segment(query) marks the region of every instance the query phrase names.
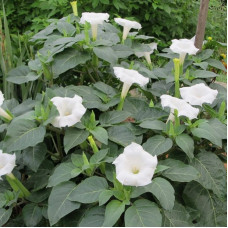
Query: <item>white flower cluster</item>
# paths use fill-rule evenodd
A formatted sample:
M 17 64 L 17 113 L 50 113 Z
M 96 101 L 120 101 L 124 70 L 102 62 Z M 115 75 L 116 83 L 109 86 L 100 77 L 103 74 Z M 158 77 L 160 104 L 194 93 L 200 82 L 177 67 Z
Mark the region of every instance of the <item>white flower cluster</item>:
M 191 105 L 197 105 L 202 106 L 203 103 L 207 103 L 212 104 L 216 97 L 218 93 L 218 91 L 210 88 L 203 83 L 199 83 L 190 87 L 186 87 L 180 88 L 180 92 L 181 96 L 184 99 L 179 99 L 175 97 L 173 97 L 169 95 L 162 95 L 161 98 L 161 104 L 163 108 L 168 106 L 171 110 L 172 115 L 173 114 L 175 109 L 178 111 L 178 116 L 185 116 L 189 118 L 190 120 L 196 118 L 199 112 L 199 109 L 197 108 L 192 107 Z

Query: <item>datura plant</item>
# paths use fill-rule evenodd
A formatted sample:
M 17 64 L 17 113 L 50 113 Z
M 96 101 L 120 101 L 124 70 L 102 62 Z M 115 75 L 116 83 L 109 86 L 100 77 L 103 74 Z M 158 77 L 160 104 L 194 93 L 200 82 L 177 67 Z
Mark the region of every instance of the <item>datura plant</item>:
M 0 226 L 65 226 L 69 227 L 86 226 L 152 227 L 219 226 L 226 226 L 226 115 L 227 111 L 226 88 L 214 82 L 217 75 L 209 69 L 213 67 L 226 72 L 222 63 L 212 58 L 213 50 L 207 48 L 199 53 L 192 40 L 184 39 L 172 41 L 172 45 L 159 53 L 159 39 L 140 34 L 141 25 L 137 22 L 119 18 L 109 18 L 108 13 L 93 13 L 86 12 L 78 16 L 77 1 L 71 4 L 75 12 L 59 20 L 52 20 L 51 24 L 33 36 L 29 42 L 34 51 L 33 58 L 9 71 L 6 78 L 8 84 L 14 86 L 17 97 L 4 100 L 4 95 L 0 92 L 0 178 Z M 165 60 L 163 65 L 156 64 L 153 60 L 155 55 Z

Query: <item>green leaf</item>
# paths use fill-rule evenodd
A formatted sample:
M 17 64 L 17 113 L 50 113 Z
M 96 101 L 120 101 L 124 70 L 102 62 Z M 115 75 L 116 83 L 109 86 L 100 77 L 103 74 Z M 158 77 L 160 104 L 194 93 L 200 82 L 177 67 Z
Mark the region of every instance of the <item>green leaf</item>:
M 104 128 L 100 127 L 96 127 L 92 130 L 90 130 L 90 131 L 97 140 L 106 145 L 108 144 L 108 134 L 106 130 Z
M 206 62 L 211 66 L 226 72 L 227 71 L 225 67 L 222 63 L 223 62 L 218 61 L 220 60 L 212 59 L 208 59 Z
M 94 47 L 93 50 L 97 57 L 108 62 L 113 65 L 117 63 L 118 58 L 116 54 L 115 53 L 112 48 L 108 47 Z
M 212 78 L 217 76 L 218 75 L 213 72 L 204 70 L 197 70 L 192 72 L 192 76 L 194 76 L 196 78 Z
M 85 214 L 80 222 L 78 226 L 81 227 L 101 227 L 104 221 L 104 219 L 105 209 L 102 207 L 96 206 L 87 210 Z
M 168 178 L 173 181 L 182 182 L 189 182 L 198 178 L 199 178 L 199 174 L 198 172 L 193 166 L 187 165 L 182 162 L 178 160 L 171 159 L 167 159 L 159 162 L 160 165 L 163 165 L 171 167 L 162 172 L 162 175 Z
M 117 90 L 106 84 L 102 82 L 98 82 L 94 84 L 93 87 L 109 96 L 110 97 L 112 97 L 116 95 L 117 94 Z
M 22 213 L 23 219 L 25 223 L 26 226 L 29 227 L 34 227 L 38 225 L 42 218 L 42 209 L 38 206 L 36 204 L 30 203 L 32 204 L 28 204 L 24 207 L 23 208 Z
M 110 190 L 105 190 L 100 194 L 99 199 L 99 206 L 101 206 L 107 202 L 113 195 L 113 192 Z
M 211 57 L 214 51 L 215 50 L 210 49 L 206 49 L 200 52 L 194 57 L 192 58 L 196 58 L 201 60 L 202 61 L 207 59 Z
M 145 199 L 141 199 L 136 201 L 135 201 L 132 206 L 127 209 L 125 213 L 125 219 L 124 217 L 126 227 L 160 227 L 162 223 L 162 217 L 160 212 L 159 209 L 155 203 Z
M 58 166 L 55 168 L 54 172 L 50 177 L 48 183 L 48 187 L 52 187 L 58 185 L 59 183 L 67 181 L 77 176 L 81 173 L 82 170 L 78 168 L 75 167 L 73 163 L 69 162 L 65 162 L 67 163 L 62 163 Z
M 115 52 L 115 54 L 116 54 L 118 58 L 126 58 L 131 55 L 133 54 L 133 52 L 131 48 L 125 45 L 119 44 L 116 45 L 112 47 Z
M 40 143 L 36 145 L 37 146 L 26 148 L 23 152 L 23 161 L 25 165 L 29 167 L 29 168 L 35 172 L 37 172 L 38 169 L 41 164 L 45 158 L 45 156 L 47 152 L 46 144 L 42 143 Z
M 32 147 L 41 142 L 43 142 L 46 131 L 44 127 L 42 126 L 37 127 L 35 123 L 33 121 L 29 120 L 21 119 L 17 119 L 19 120 L 12 121 L 7 130 L 7 133 L 4 142 L 4 148 L 9 152 L 18 150 L 22 150 L 28 147 Z
M 198 182 L 205 188 L 213 191 L 216 195 L 220 197 L 225 195 L 226 193 L 226 171 L 223 164 L 219 158 L 213 153 L 204 151 L 198 154 L 197 155 L 193 160 L 194 161 L 190 164 L 194 167 L 199 171 L 200 175 L 199 179 L 195 180 Z
M 11 208 L 7 210 L 3 208 L 0 208 L 0 224 L 1 228 L 5 223 L 6 225 L 6 223 L 9 219 L 12 213 L 12 208 Z
M 203 188 L 199 183 L 195 182 L 191 182 L 186 185 L 186 186 L 183 193 L 183 198 L 185 202 L 186 205 L 190 207 L 199 211 L 200 215 L 196 220 L 196 226 L 201 227 L 226 227 L 227 214 L 226 211 L 227 206 L 225 201 L 217 197 L 211 192 L 206 189 Z
M 177 145 L 185 152 L 190 159 L 192 159 L 194 156 L 194 141 L 189 135 L 185 134 L 180 134 L 182 135 L 178 135 L 175 140 L 176 140 Z
M 52 189 L 43 189 L 35 192 L 33 192 L 27 197 L 25 198 L 27 199 L 31 202 L 36 203 L 40 203 L 47 199 L 49 197 L 51 190 Z
M 76 29 L 73 25 L 64 21 L 58 21 L 57 23 L 57 27 L 58 31 L 62 33 L 63 35 L 67 34 L 65 35 L 71 36 L 75 33 Z
M 89 132 L 87 130 L 83 130 L 75 128 L 67 128 L 66 133 L 65 131 L 64 142 L 64 149 L 66 153 L 71 149 L 82 143 L 86 140 L 89 135 Z
M 227 139 L 227 127 L 226 125 L 221 123 L 218 119 L 214 118 L 216 119 L 210 119 L 208 122 L 208 123 L 220 137 L 222 139 Z
M 118 220 L 124 211 L 125 209 L 125 205 L 124 203 L 117 200 L 112 200 L 111 203 L 110 201 L 106 207 L 105 213 L 105 217 L 104 222 L 102 226 L 105 227 L 112 227 Z
M 102 159 L 105 158 L 105 157 L 107 154 L 109 150 L 110 149 L 102 149 L 104 150 L 100 150 L 96 153 L 90 158 L 90 163 L 93 164 L 99 164 Z
M 135 141 L 135 137 L 131 130 L 129 129 L 124 126 L 114 126 L 109 128 L 108 127 L 108 132 L 109 140 L 113 141 L 114 142 L 123 146 L 127 146 L 128 145 L 132 142 Z
M 193 225 L 191 221 L 189 213 L 186 210 L 184 206 L 176 202 L 175 201 L 174 208 L 171 210 L 165 210 L 163 211 L 164 215 L 164 222 L 163 226 L 168 227 L 192 227 Z
M 149 152 L 150 154 L 154 156 L 155 155 L 160 155 L 168 151 L 168 150 L 172 148 L 173 143 L 171 139 L 169 138 L 164 138 L 166 137 L 159 135 L 157 135 L 150 138 L 142 145 L 145 151 Z
M 82 181 L 72 192 L 69 196 L 68 199 L 72 201 L 77 201 L 83 203 L 92 203 L 98 201 L 100 193 L 109 187 L 108 186 L 106 179 L 101 177 L 95 176 L 93 176 Z
M 39 76 L 34 72 L 30 72 L 30 71 L 29 67 L 25 66 L 21 66 L 17 67 L 8 72 L 7 79 L 7 81 L 11 82 L 15 84 L 22 84 L 27 82 L 36 80 Z
M 111 126 L 111 125 L 119 123 L 127 119 L 130 115 L 130 113 L 125 111 L 110 111 L 108 112 L 102 113 L 99 118 L 99 121 L 101 125 L 106 126 Z
M 139 126 L 146 129 L 157 130 L 165 130 L 166 126 L 167 125 L 163 122 L 159 120 L 145 120 L 147 121 L 143 121 Z
M 53 188 L 50 196 L 48 202 L 48 216 L 50 223 L 51 226 L 58 222 L 61 218 L 80 207 L 80 203 L 76 202 L 73 202 L 68 199 L 69 195 L 74 191 L 76 187 L 75 183 L 71 182 L 64 182 Z
M 89 54 L 84 52 L 81 52 L 75 49 L 66 49 L 61 53 L 55 56 L 54 61 L 52 67 L 53 73 L 55 77 L 57 77 L 68 70 L 73 68 L 80 64 L 83 64 L 91 58 Z
M 213 127 L 208 123 L 204 123 L 206 122 L 199 124 L 198 128 L 191 129 L 193 135 L 199 138 L 204 138 L 208 140 L 214 144 L 220 147 L 222 147 L 222 139 L 219 133 L 215 131 Z
M 167 210 L 171 210 L 173 208 L 175 199 L 174 194 L 174 189 L 170 183 L 166 180 L 162 178 L 158 177 L 154 179 L 153 179 L 151 184 L 141 187 L 136 187 L 133 191 L 131 197 L 131 198 L 135 198 L 147 192 L 149 192 L 153 194 L 159 201 L 162 207 Z

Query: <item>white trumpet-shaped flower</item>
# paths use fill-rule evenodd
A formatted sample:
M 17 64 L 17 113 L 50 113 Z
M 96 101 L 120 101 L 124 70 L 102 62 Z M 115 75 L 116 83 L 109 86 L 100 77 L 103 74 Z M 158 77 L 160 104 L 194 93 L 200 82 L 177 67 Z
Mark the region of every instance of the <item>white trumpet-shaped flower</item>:
M 4 96 L 1 90 L 0 93 L 0 116 L 1 116 L 9 120 L 13 119 L 12 118 L 6 111 L 1 108 L 2 105 L 4 101 Z
M 114 18 L 115 22 L 120 25 L 124 27 L 123 31 L 123 35 L 122 39 L 124 40 L 126 39 L 129 32 L 132 28 L 137 29 L 138 29 L 138 30 L 142 28 L 141 24 L 135 21 L 131 21 L 126 19 L 118 18 Z
M 123 87 L 121 95 L 122 98 L 125 98 L 130 87 L 133 83 L 139 84 L 140 86 L 144 86 L 149 82 L 149 78 L 147 78 L 142 75 L 137 72 L 139 71 L 127 69 L 120 67 L 113 67 L 116 77 L 120 79 L 124 84 L 123 83 Z
M 0 179 L 1 181 L 1 176 L 8 174 L 10 174 L 16 165 L 15 162 L 16 164 L 16 156 L 14 153 L 13 155 L 5 153 L 2 153 L 2 150 L 0 150 Z
M 147 52 L 135 52 L 135 55 L 139 58 L 143 56 L 144 56 L 148 64 L 151 64 L 151 60 L 150 55 L 155 51 L 153 50 L 157 50 L 157 43 L 154 42 L 147 45 L 150 47 L 151 51 Z
M 55 97 L 51 99 L 51 100 L 56 107 L 59 113 L 59 116 L 58 116 L 53 120 L 52 125 L 59 128 L 69 126 L 69 127 L 72 126 L 81 120 L 82 117 L 86 111 L 86 109 L 82 104 L 82 99 L 80 96 L 76 95 L 72 98 L 66 97 Z
M 185 101 L 181 99 L 176 98 L 169 95 L 163 95 L 159 98 L 161 98 L 161 104 L 163 108 L 165 107 L 169 107 L 171 110 L 171 112 L 173 115 L 175 108 L 178 112 L 178 116 L 185 116 L 189 118 L 190 120 L 196 118 L 197 118 L 198 112 L 199 114 L 199 109 L 193 107 Z
M 173 42 L 172 43 L 170 47 L 170 48 L 174 53 L 178 53 L 180 56 L 180 63 L 183 65 L 186 54 L 192 55 L 196 55 L 199 49 L 195 47 L 194 42 L 193 40 L 189 39 L 178 39 L 180 40 L 175 39 L 171 41 Z
M 104 21 L 108 21 L 109 15 L 108 13 L 99 13 L 89 12 L 85 12 L 83 13 L 82 14 L 82 18 L 81 16 L 80 22 L 81 24 L 85 24 L 85 22 L 87 22 L 91 24 L 92 34 L 94 40 L 96 40 L 97 36 L 97 32 L 98 24 L 103 24 Z
M 157 156 L 153 156 L 147 152 L 143 150 L 142 146 L 136 143 L 132 142 L 131 144 L 126 147 L 125 146 L 124 152 L 117 157 L 113 163 L 116 167 L 116 177 L 120 183 L 124 185 L 133 186 L 144 186 L 149 184 L 152 182 L 151 180 L 153 176 L 158 162 L 157 160 Z
M 215 100 L 218 93 L 218 91 L 210 88 L 203 83 L 199 83 L 190 87 L 186 87 L 180 88 L 180 92 L 181 96 L 183 99 L 184 100 L 192 105 L 197 105 L 202 106 L 203 103 L 207 103 L 212 104 L 214 100 Z

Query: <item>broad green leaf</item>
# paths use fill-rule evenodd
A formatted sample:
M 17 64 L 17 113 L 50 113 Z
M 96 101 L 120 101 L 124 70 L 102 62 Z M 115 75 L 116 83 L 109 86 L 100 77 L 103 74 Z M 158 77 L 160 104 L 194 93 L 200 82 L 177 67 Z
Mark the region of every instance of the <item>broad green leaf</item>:
M 51 190 L 50 188 L 48 189 L 43 189 L 38 191 L 32 192 L 31 193 L 26 199 L 27 199 L 31 202 L 36 203 L 40 203 L 48 198 L 50 194 Z
M 219 158 L 213 153 L 204 151 L 200 153 L 194 158 L 192 163 L 190 164 L 194 167 L 199 171 L 200 175 L 199 179 L 195 180 L 198 182 L 205 188 L 213 191 L 216 195 L 220 196 L 224 196 L 226 193 L 226 171 L 223 164 Z
M 135 118 L 138 122 L 142 122 L 146 120 L 156 120 L 160 118 L 164 117 L 168 115 L 165 111 L 155 108 L 148 108 L 145 110 L 140 110 L 135 117 Z
M 204 123 L 206 122 L 199 124 L 198 128 L 195 128 L 191 130 L 193 135 L 199 138 L 203 138 L 208 140 L 214 144 L 220 147 L 222 147 L 222 139 L 220 133 L 216 131 L 215 130 L 209 123 Z
M 217 76 L 218 75 L 213 72 L 204 70 L 197 70 L 192 72 L 192 76 L 196 77 L 197 78 L 212 78 Z
M 19 120 L 12 121 L 9 126 L 7 130 L 7 133 L 4 142 L 4 148 L 9 152 L 17 150 L 22 150 L 28 147 L 32 147 L 41 142 L 43 142 L 44 137 L 46 132 L 44 127 L 42 126 L 37 127 L 37 126 L 33 121 L 29 120 L 21 119 L 17 119 Z
M 94 84 L 93 87 L 94 87 L 98 90 L 106 94 L 107 96 L 112 97 L 116 95 L 117 94 L 117 90 L 106 84 L 102 82 L 98 82 Z
M 211 66 L 226 72 L 227 71 L 225 67 L 222 63 L 223 62 L 218 61 L 220 60 L 212 59 L 207 59 L 206 62 Z
M 131 130 L 125 127 L 126 126 L 115 126 L 108 128 L 108 132 L 109 140 L 113 141 L 114 142 L 123 146 L 127 146 L 128 145 L 132 142 L 135 141 L 135 137 Z
M 71 149 L 82 143 L 86 140 L 89 135 L 89 132 L 87 130 L 83 130 L 75 128 L 67 128 L 66 133 L 65 131 L 64 142 L 64 148 L 66 153 Z
M 141 199 L 136 201 L 135 201 L 132 206 L 127 209 L 125 213 L 125 219 L 124 217 L 126 227 L 160 227 L 162 223 L 162 217 L 160 211 L 158 207 L 155 203 L 145 199 Z
M 162 207 L 167 210 L 171 210 L 173 208 L 175 199 L 174 194 L 174 189 L 170 183 L 165 179 L 158 177 L 154 179 L 153 178 L 151 184 L 145 186 L 139 187 L 134 188 L 134 189 L 131 196 L 133 198 L 135 198 L 143 194 L 144 193 L 149 192 L 153 194 L 159 201 Z
M 107 202 L 113 195 L 113 192 L 110 190 L 105 190 L 100 194 L 99 199 L 99 206 L 101 206 Z
M 147 121 L 143 121 L 139 126 L 143 128 L 154 130 L 165 130 L 166 124 L 163 122 L 159 120 L 145 120 Z
M 163 160 L 158 164 L 163 165 L 171 167 L 162 172 L 162 175 L 168 178 L 173 181 L 182 182 L 189 182 L 193 180 L 195 180 L 199 178 L 199 174 L 198 172 L 193 166 L 187 165 L 182 162 L 178 160 L 170 159 L 165 159 L 167 160 Z
M 68 199 L 69 195 L 74 191 L 76 187 L 75 183 L 71 182 L 64 182 L 53 188 L 50 196 L 48 202 L 48 216 L 50 223 L 51 226 L 58 222 L 61 218 L 80 207 L 80 203 L 76 202 L 73 202 Z
M 184 206 L 176 202 L 175 201 L 174 208 L 171 210 L 164 210 L 163 213 L 164 217 L 163 226 L 168 227 L 192 227 L 193 225 L 191 221 L 189 213 L 186 210 Z
M 227 126 L 219 121 L 219 120 L 215 118 L 216 119 L 210 119 L 208 122 L 208 123 L 220 137 L 222 139 L 227 139 Z
M 82 170 L 78 168 L 75 167 L 73 163 L 69 162 L 65 162 L 67 163 L 62 163 L 58 166 L 56 168 L 54 172 L 50 177 L 48 181 L 48 187 L 52 187 L 58 185 L 59 183 L 67 181 L 77 176 L 81 173 Z
M 97 140 L 106 145 L 108 144 L 108 134 L 106 130 L 104 128 L 100 127 L 96 127 L 92 130 L 90 130 L 90 131 Z
M 118 44 L 112 47 L 115 53 L 118 58 L 126 58 L 131 55 L 133 54 L 133 52 L 131 48 L 125 45 L 121 44 Z
M 83 203 L 91 203 L 95 202 L 99 200 L 99 196 L 104 190 L 108 188 L 108 185 L 106 179 L 101 177 L 95 176 L 91 177 L 90 177 L 82 181 L 72 192 L 69 196 L 68 199 L 72 201 L 77 201 Z
M 54 61 L 52 66 L 53 74 L 57 77 L 68 70 L 73 68 L 80 64 L 83 64 L 91 58 L 89 54 L 84 52 L 81 52 L 75 49 L 67 49 L 63 51 L 65 52 L 59 53 L 59 54 L 55 56 Z
M 194 141 L 189 135 L 185 134 L 181 134 L 177 136 L 175 140 L 176 140 L 177 145 L 185 152 L 190 159 L 192 159 L 194 156 Z
M 204 50 L 203 50 L 197 54 L 197 55 L 192 58 L 195 58 L 200 59 L 202 61 L 207 59 L 211 57 L 214 51 L 215 50 L 210 49 L 206 49 Z
M 23 152 L 23 161 L 25 165 L 29 167 L 29 168 L 35 172 L 36 172 L 41 164 L 45 158 L 46 152 L 47 154 L 47 149 L 45 144 L 44 143 L 40 143 L 36 145 L 37 146 L 26 148 Z
M 105 157 L 107 154 L 109 150 L 110 149 L 102 149 L 104 150 L 100 150 L 92 156 L 91 155 L 90 162 L 90 163 L 95 164 L 99 164 L 102 159 L 105 158 Z
M 85 214 L 80 222 L 78 226 L 81 227 L 101 227 L 104 221 L 105 208 L 99 206 L 95 206 L 87 210 Z
M 1 228 L 5 223 L 6 225 L 6 223 L 9 219 L 12 213 L 12 209 L 11 208 L 6 210 L 7 209 L 1 208 L 0 209 L 0 224 Z
M 117 200 L 113 200 L 107 204 L 105 211 L 105 217 L 104 222 L 102 226 L 105 227 L 112 227 L 118 220 L 124 211 L 125 209 L 125 205 L 124 203 Z
M 0 193 L 0 208 L 2 208 L 7 202 L 5 195 L 2 193 Z
M 96 56 L 101 59 L 106 61 L 113 65 L 117 63 L 118 58 L 114 51 L 111 47 L 94 47 L 93 50 Z
M 64 21 L 58 21 L 57 26 L 58 31 L 62 33 L 64 35 L 66 35 L 71 36 L 75 33 L 76 29 L 73 25 Z
M 226 210 L 227 206 L 225 201 L 217 197 L 211 192 L 206 189 L 203 188 L 199 183 L 195 182 L 191 182 L 186 185 L 186 186 L 183 193 L 183 198 L 185 202 L 185 205 L 189 206 L 191 208 L 195 209 L 199 211 L 200 215 L 196 220 L 196 226 L 201 227 L 216 227 L 214 226 L 222 227 L 226 227 L 227 225 L 227 214 Z
M 15 84 L 22 84 L 27 82 L 36 80 L 39 76 L 34 72 L 30 72 L 30 71 L 29 67 L 25 66 L 20 66 L 15 68 L 10 71 L 9 72 L 7 76 L 7 81 L 11 82 Z
M 38 225 L 42 218 L 42 209 L 38 206 L 36 204 L 30 203 L 32 204 L 28 204 L 24 207 L 23 208 L 22 213 L 23 219 L 25 223 L 26 226 L 29 227 L 34 227 Z
M 104 126 L 108 126 L 119 123 L 127 119 L 130 115 L 130 113 L 125 111 L 111 111 L 103 113 L 102 113 L 99 118 L 99 120 L 100 124 Z
M 171 139 L 165 137 L 160 135 L 157 135 L 150 138 L 142 145 L 145 151 L 149 152 L 150 154 L 154 156 L 155 155 L 160 155 L 166 152 L 170 149 L 172 148 L 173 143 Z

